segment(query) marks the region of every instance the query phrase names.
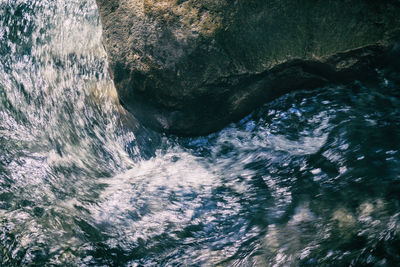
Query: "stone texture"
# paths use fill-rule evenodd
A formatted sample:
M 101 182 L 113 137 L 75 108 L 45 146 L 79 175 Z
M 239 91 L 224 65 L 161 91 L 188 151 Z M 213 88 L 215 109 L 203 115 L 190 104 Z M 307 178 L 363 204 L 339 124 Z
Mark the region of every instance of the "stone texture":
M 220 129 L 233 120 L 237 120 L 268 100 L 295 89 L 312 88 L 329 83 L 344 82 L 369 76 L 374 67 L 385 62 L 385 56 L 393 47 L 400 35 L 400 0 L 377 1 L 369 0 L 179 0 L 97 0 L 103 28 L 104 45 L 108 54 L 110 70 L 122 104 L 141 121 L 152 128 L 180 135 L 202 135 Z

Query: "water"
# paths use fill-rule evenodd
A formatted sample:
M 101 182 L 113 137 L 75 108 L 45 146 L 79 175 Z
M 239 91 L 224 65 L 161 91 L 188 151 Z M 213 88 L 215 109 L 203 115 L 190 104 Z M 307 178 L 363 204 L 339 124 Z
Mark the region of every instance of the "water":
M 207 137 L 189 138 L 167 137 L 143 128 L 118 106 L 114 89 L 107 72 L 106 56 L 101 43 L 101 31 L 95 1 L 29 0 L 0 0 L 0 266 L 237 266 L 394 266 L 400 262 L 400 96 L 398 76 L 389 70 L 377 70 L 375 83 L 356 82 L 345 86 L 329 86 L 312 91 L 302 91 L 286 95 L 266 105 L 241 121 Z

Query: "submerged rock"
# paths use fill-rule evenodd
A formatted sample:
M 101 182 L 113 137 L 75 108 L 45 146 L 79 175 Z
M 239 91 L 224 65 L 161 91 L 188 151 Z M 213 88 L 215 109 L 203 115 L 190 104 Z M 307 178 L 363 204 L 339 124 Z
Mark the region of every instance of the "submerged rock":
M 365 77 L 378 65 L 384 63 L 386 53 L 391 50 L 400 34 L 400 0 L 377 1 L 361 0 L 301 0 L 270 1 L 260 0 L 97 0 L 103 28 L 104 44 L 109 57 L 110 72 L 118 92 L 121 103 L 141 121 L 152 128 L 180 135 L 202 135 L 220 129 L 233 120 L 237 120 L 268 100 L 295 89 L 314 88 L 332 82 L 344 82 Z

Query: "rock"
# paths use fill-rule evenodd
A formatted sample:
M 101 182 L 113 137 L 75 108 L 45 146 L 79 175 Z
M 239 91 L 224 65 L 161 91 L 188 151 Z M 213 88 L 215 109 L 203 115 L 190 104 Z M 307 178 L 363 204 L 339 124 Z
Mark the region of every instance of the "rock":
M 108 55 L 110 72 L 118 92 L 121 103 L 141 121 L 152 128 L 180 135 L 203 135 L 220 129 L 232 121 L 239 119 L 267 101 L 295 89 L 314 88 L 329 83 L 344 82 L 369 76 L 374 67 L 384 62 L 386 52 L 391 50 L 400 35 L 400 0 L 377 1 L 369 0 L 222 0 L 97 0 L 103 29 L 104 44 Z

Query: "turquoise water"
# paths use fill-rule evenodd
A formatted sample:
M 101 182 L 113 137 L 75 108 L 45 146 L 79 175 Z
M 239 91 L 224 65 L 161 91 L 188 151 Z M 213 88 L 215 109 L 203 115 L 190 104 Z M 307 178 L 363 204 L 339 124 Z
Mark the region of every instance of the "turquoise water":
M 95 1 L 29 0 L 0 1 L 0 266 L 341 266 L 396 266 L 400 261 L 400 77 L 390 69 L 377 69 L 375 80 L 368 83 L 356 81 L 350 84 L 330 86 L 311 91 L 301 91 L 286 95 L 267 104 L 239 122 L 207 137 L 189 138 L 167 137 L 144 128 L 127 115 L 123 114 L 115 99 L 114 89 L 107 72 L 106 54 L 101 43 L 101 31 Z

